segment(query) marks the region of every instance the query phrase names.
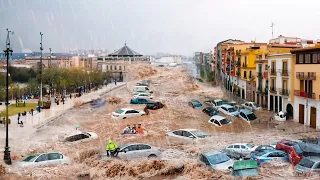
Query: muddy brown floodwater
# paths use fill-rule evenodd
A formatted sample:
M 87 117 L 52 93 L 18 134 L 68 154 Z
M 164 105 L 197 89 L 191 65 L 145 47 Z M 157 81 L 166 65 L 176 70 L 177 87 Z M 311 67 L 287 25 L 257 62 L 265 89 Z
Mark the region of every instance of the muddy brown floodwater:
M 105 98 L 116 97 L 120 98 L 121 102 L 117 104 L 107 104 L 103 107 L 96 109 L 91 109 L 89 105 L 85 105 L 75 108 L 62 117 L 52 122 L 34 135 L 27 148 L 15 153 L 22 157 L 32 153 L 53 151 L 62 153 L 72 159 L 72 164 L 54 167 L 24 168 L 10 167 L 1 179 L 66 179 L 70 180 L 77 179 L 81 175 L 90 174 L 91 179 L 153 179 L 157 180 L 172 179 L 235 179 L 227 172 L 215 171 L 201 164 L 198 159 L 201 152 L 212 151 L 225 148 L 232 143 L 252 143 L 256 145 L 269 144 L 274 140 L 289 139 L 295 139 L 307 137 L 315 137 L 320 134 L 314 130 L 291 121 L 280 124 L 268 121 L 272 114 L 266 111 L 258 113 L 261 122 L 249 124 L 237 118 L 228 117 L 233 123 L 219 128 L 208 123 L 209 117 L 199 109 L 193 109 L 187 105 L 190 99 L 197 99 L 202 102 L 207 98 L 221 98 L 226 97 L 219 87 L 214 87 L 200 83 L 189 77 L 186 70 L 181 68 L 155 68 L 148 66 L 134 68 L 129 70 L 131 79 L 126 87 L 109 93 Z M 129 102 L 132 97 L 132 90 L 135 83 L 140 79 L 151 80 L 151 88 L 154 92 L 155 99 L 165 103 L 165 108 L 158 110 L 150 111 L 150 115 L 137 118 L 122 120 L 111 120 L 111 112 L 124 107 L 131 107 L 143 110 L 143 105 L 130 105 Z M 101 159 L 100 154 L 104 151 L 109 137 L 119 144 L 142 142 L 165 149 L 162 159 L 156 160 L 141 159 L 135 160 Z M 303 179 L 294 175 L 294 169 L 289 163 L 279 163 L 277 164 L 266 164 L 260 168 L 260 176 L 247 179 Z M 166 136 L 167 132 L 182 128 L 193 128 L 203 130 L 212 136 L 197 143 L 183 143 L 174 141 Z M 75 124 L 80 124 L 82 131 L 88 131 L 97 132 L 99 139 L 82 143 L 66 143 L 61 141 L 62 137 L 75 130 Z M 119 135 L 127 123 L 131 125 L 141 123 L 149 130 L 145 135 L 125 136 Z M 317 179 L 320 177 L 312 177 L 309 179 Z

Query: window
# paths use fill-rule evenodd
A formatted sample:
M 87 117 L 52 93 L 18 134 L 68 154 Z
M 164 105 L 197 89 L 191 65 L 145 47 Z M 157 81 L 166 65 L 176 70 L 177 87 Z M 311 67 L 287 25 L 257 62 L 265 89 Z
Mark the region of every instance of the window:
M 121 66 L 119 66 L 119 70 L 121 70 Z
M 114 69 L 115 70 L 117 70 L 117 66 L 115 64 Z
M 317 58 L 317 54 L 312 54 L 312 63 L 316 64 L 318 59 Z
M 289 73 L 287 71 L 288 66 L 287 68 L 287 61 L 283 61 L 282 63 L 283 71 L 282 73 L 285 74 Z
M 241 149 L 245 149 L 247 148 L 243 145 L 241 145 Z
M 275 80 L 273 78 L 271 81 L 271 87 L 273 91 L 275 88 Z
M 125 115 L 126 114 L 131 114 L 132 112 L 133 111 L 130 110 L 126 111 Z
M 106 70 L 108 70 L 108 65 L 106 65 Z
M 173 134 L 180 136 L 182 136 L 182 131 L 174 131 Z
M 287 89 L 287 80 L 283 80 L 283 91 L 286 91 Z
M 62 156 L 58 153 L 50 153 L 49 156 L 49 160 L 53 160 L 60 159 L 60 156 Z
M 221 126 L 219 122 L 216 120 L 215 119 L 214 124 L 215 124 L 219 126 Z
M 194 137 L 190 132 L 186 131 L 182 131 L 183 136 L 186 137 L 190 137 L 190 136 Z
M 252 76 L 252 71 L 249 71 L 249 78 L 253 77 Z
M 141 150 L 151 149 L 151 147 L 147 145 L 143 144 L 139 144 L 138 146 L 140 151 Z
M 277 153 L 271 153 L 267 156 L 270 157 L 279 157 L 277 155 L 279 154 Z
M 239 150 L 240 146 L 241 145 L 234 145 L 234 148 L 238 148 Z
M 297 59 L 299 59 L 298 63 L 301 64 L 305 63 L 304 62 L 304 55 L 303 54 L 299 54 L 299 58 Z M 297 56 L 298 56 L 298 55 L 297 54 Z
M 242 112 L 239 114 L 244 118 L 246 118 L 245 114 Z
M 131 145 L 126 148 L 127 149 L 129 150 L 127 151 L 134 151 L 138 150 L 138 146 L 136 145 Z
M 112 70 L 112 65 L 110 65 L 110 70 Z
M 268 69 L 268 65 L 265 65 L 265 71 L 269 70 Z
M 139 113 L 139 112 L 135 110 L 131 110 L 131 113 Z
M 244 71 L 244 78 L 246 78 L 246 71 Z
M 231 145 L 227 148 L 233 148 L 233 145 Z
M 275 62 L 272 62 L 271 65 L 271 73 L 275 73 Z
M 211 165 L 210 164 L 208 160 L 205 156 L 202 155 L 200 160 L 207 165 Z
M 48 154 L 42 154 L 41 157 L 40 155 L 36 161 L 37 162 L 47 161 L 48 159 Z
M 311 61 L 311 55 L 309 54 L 305 54 L 305 63 L 310 63 Z

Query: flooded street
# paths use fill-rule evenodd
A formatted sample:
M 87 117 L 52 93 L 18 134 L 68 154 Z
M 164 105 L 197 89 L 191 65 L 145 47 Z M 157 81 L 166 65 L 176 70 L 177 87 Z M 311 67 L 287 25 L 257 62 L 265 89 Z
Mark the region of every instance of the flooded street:
M 229 172 L 216 171 L 207 167 L 199 161 L 199 155 L 204 152 L 222 149 L 233 143 L 251 143 L 255 145 L 268 145 L 275 140 L 288 139 L 294 139 L 319 136 L 319 132 L 292 121 L 288 121 L 281 123 L 267 122 L 273 114 L 264 110 L 257 114 L 261 120 L 250 124 L 236 117 L 228 117 L 233 122 L 220 128 L 208 123 L 209 116 L 202 112 L 202 109 L 194 109 L 187 105 L 189 100 L 196 99 L 202 102 L 209 98 L 222 98 L 227 97 L 220 88 L 200 83 L 189 77 L 187 70 L 182 68 L 149 67 L 131 69 L 132 79 L 127 86 L 107 94 L 102 98 L 115 97 L 121 98 L 121 102 L 117 104 L 108 103 L 104 106 L 93 110 L 88 104 L 73 109 L 61 118 L 57 119 L 34 134 L 28 149 L 17 153 L 17 159 L 21 159 L 30 154 L 44 152 L 59 152 L 72 159 L 72 164 L 53 167 L 25 168 L 11 167 L 3 179 L 77 179 L 81 175 L 89 174 L 92 179 L 163 179 L 235 179 Z M 150 110 L 150 115 L 122 120 L 111 120 L 111 113 L 119 108 L 130 107 L 142 110 L 144 105 L 129 104 L 131 98 L 134 85 L 140 79 L 151 80 L 151 88 L 154 92 L 155 99 L 165 104 L 164 108 L 157 110 Z M 119 145 L 129 143 L 146 143 L 164 149 L 162 157 L 158 159 L 122 160 L 107 158 L 101 158 L 109 138 Z M 293 167 L 288 163 L 268 163 L 260 168 L 260 176 L 247 179 L 304 179 L 295 176 Z M 177 142 L 165 135 L 170 131 L 185 128 L 200 129 L 211 136 L 197 142 Z M 75 130 L 76 124 L 80 124 L 80 131 L 95 132 L 99 137 L 94 140 L 86 142 L 63 142 L 61 138 Z M 137 124 L 142 123 L 148 131 L 145 135 L 121 135 L 122 130 L 129 124 Z M 145 71 L 150 72 L 154 75 L 146 75 Z M 309 179 L 317 179 L 320 177 L 313 177 Z

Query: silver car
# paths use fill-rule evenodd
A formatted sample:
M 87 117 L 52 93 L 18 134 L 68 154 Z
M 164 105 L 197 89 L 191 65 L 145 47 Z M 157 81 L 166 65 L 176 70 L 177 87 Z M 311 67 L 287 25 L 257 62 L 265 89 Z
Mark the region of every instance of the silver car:
M 119 148 L 120 149 L 117 157 L 121 159 L 125 159 L 142 158 L 152 158 L 161 157 L 161 155 L 164 150 L 156 147 L 151 146 L 147 144 L 137 143 L 133 144 L 128 144 L 120 145 Z M 101 155 L 104 157 L 107 157 L 107 153 L 105 153 Z
M 215 152 L 205 152 L 201 154 L 200 161 L 204 163 L 214 169 L 221 170 L 226 170 L 231 169 L 234 163 L 234 161 L 228 157 L 228 156 L 223 153 L 218 151 L 213 151 Z
M 295 169 L 296 173 L 300 176 L 310 176 L 314 174 L 320 174 L 320 157 L 316 156 L 307 156 L 309 157 L 304 157 L 299 163 L 296 167 Z
M 18 166 L 21 167 L 33 167 L 38 166 L 55 165 L 64 164 L 68 164 L 70 163 L 70 159 L 67 157 L 59 153 L 53 152 L 49 152 L 51 153 L 43 153 L 31 155 L 27 157 L 22 161 L 17 163 Z

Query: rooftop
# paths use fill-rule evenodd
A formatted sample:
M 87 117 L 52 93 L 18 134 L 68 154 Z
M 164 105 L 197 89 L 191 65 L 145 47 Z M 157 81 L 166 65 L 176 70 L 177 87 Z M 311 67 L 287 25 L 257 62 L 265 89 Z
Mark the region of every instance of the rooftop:
M 125 44 L 122 48 L 118 50 L 113 53 L 109 54 L 109 56 L 120 57 L 139 57 L 144 56 L 136 52 L 127 46 L 125 42 Z

